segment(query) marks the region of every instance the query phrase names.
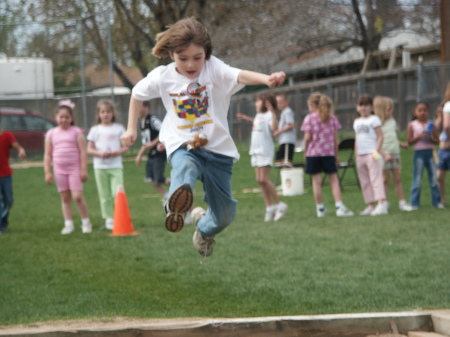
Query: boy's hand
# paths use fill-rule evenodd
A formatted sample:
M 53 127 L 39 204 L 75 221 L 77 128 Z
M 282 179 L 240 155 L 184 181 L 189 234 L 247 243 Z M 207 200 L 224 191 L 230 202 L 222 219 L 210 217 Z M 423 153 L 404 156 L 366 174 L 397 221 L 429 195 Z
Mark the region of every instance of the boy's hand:
M 132 146 L 135 142 L 137 137 L 137 133 L 136 131 L 132 131 L 128 130 L 120 137 L 121 143 L 122 141 L 123 146 L 128 147 Z
M 22 147 L 18 152 L 18 157 L 21 159 L 26 159 L 26 153 L 24 149 Z
M 166 150 L 165 145 L 162 143 L 158 143 L 156 147 L 156 148 L 158 152 L 162 152 Z
M 283 72 L 274 72 L 276 73 L 272 73 L 269 77 L 269 87 L 272 88 L 278 85 L 278 86 L 283 84 L 286 78 L 286 74 Z
M 135 159 L 135 163 L 137 167 L 138 165 L 138 168 L 141 164 L 141 162 L 142 156 L 139 154 L 138 154 Z

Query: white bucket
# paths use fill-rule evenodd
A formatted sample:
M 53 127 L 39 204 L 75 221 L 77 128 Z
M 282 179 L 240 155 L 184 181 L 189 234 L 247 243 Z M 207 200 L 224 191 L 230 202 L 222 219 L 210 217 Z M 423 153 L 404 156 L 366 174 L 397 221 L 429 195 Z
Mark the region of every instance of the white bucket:
M 281 169 L 280 172 L 281 173 L 282 191 L 284 196 L 289 196 L 300 195 L 304 193 L 304 172 L 302 168 L 290 168 L 288 169 Z

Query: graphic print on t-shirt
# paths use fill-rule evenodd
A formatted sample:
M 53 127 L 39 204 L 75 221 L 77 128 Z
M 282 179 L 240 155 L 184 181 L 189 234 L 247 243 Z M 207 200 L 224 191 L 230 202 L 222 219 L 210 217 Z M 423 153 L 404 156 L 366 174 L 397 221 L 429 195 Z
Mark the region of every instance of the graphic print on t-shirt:
M 170 94 L 170 96 L 175 97 L 173 100 L 174 111 L 179 118 L 186 120 L 193 124 L 178 126 L 179 129 L 183 129 L 187 128 L 196 127 L 206 124 L 213 123 L 212 119 L 207 120 L 199 123 L 195 123 L 196 119 L 204 116 L 211 117 L 208 113 L 209 101 L 208 93 L 205 86 L 202 86 L 197 83 L 192 83 L 188 85 L 187 89 L 180 93 L 176 94 Z

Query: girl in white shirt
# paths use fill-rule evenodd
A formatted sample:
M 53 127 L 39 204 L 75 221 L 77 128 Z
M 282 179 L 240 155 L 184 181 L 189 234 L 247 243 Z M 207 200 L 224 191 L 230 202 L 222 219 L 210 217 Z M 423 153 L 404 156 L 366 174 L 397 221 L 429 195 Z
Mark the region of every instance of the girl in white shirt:
M 276 99 L 274 95 L 265 93 L 258 96 L 255 103 L 256 113 L 254 118 L 241 113 L 236 114 L 237 119 L 249 121 L 253 123 L 251 138 L 250 150 L 251 160 L 251 164 L 255 169 L 256 179 L 261 188 L 266 207 L 265 216 L 264 221 L 279 221 L 285 214 L 288 207 L 284 202 L 280 202 L 276 189 L 270 178 L 270 170 L 273 165 L 274 151 L 274 145 L 273 134 L 278 128 L 276 105 Z
M 373 108 L 373 101 L 371 96 L 367 95 L 363 95 L 358 98 L 356 109 L 360 116 L 359 118 L 355 119 L 353 126 L 356 135 L 355 142 L 355 149 L 358 173 L 358 176 L 363 194 L 364 200 L 367 206 L 359 215 L 382 215 L 388 213 L 388 206 L 387 206 L 382 173 L 382 162 L 380 157 L 380 153 L 383 142 L 383 135 L 381 129 L 381 122 L 379 117 L 372 114 Z M 377 206 L 373 205 L 378 201 Z
M 87 137 L 88 141 L 88 154 L 94 157 L 93 161 L 95 176 L 100 202 L 102 216 L 105 221 L 105 227 L 111 231 L 114 227 L 114 201 L 118 186 L 123 186 L 123 175 L 122 154 L 128 150 L 128 147 L 121 145 L 120 138 L 125 131 L 124 127 L 120 124 L 116 123 L 116 114 L 113 102 L 107 99 L 98 101 L 96 109 L 97 119 L 97 125 L 91 128 Z

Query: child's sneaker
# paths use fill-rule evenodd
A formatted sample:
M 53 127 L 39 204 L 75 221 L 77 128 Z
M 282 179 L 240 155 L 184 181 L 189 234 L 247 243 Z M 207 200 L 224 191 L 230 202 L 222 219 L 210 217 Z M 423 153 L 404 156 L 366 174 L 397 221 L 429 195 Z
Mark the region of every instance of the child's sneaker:
M 198 222 L 206 213 L 206 211 L 201 207 L 195 207 L 190 213 L 190 220 L 192 224 L 196 227 Z
M 361 213 L 360 211 L 360 215 L 366 216 L 371 214 L 374 209 L 375 208 L 371 206 L 367 206 Z
M 442 203 L 438 203 L 438 205 L 436 207 L 439 209 L 445 209 L 445 205 Z
M 276 207 L 272 205 L 266 208 L 264 220 L 265 222 L 269 222 L 274 220 L 275 213 L 276 211 Z
M 324 206 L 320 207 L 317 207 L 316 210 L 317 217 L 322 218 L 320 217 L 325 217 L 326 213 L 326 207 Z
M 336 209 L 336 214 L 338 217 L 353 216 L 354 214 L 353 212 L 347 209 L 345 205 L 342 205 Z
M 401 201 L 400 203 L 399 201 L 399 209 L 402 211 L 412 211 L 413 209 L 414 208 L 405 201 Z
M 74 228 L 75 229 L 73 224 L 71 225 L 64 226 L 64 227 L 61 232 L 62 235 L 72 234 L 70 233 L 74 232 Z
M 274 217 L 274 221 L 277 221 L 283 218 L 287 211 L 288 207 L 284 202 L 280 202 L 276 207 L 275 215 Z
M 199 253 L 201 255 L 205 258 L 211 255 L 213 251 L 214 243 L 215 245 L 215 239 L 214 241 L 215 236 L 204 236 L 201 232 L 196 229 L 193 236 L 193 243 L 194 247 Z M 201 207 L 195 207 L 191 212 L 191 216 L 192 224 L 197 227 L 198 222 L 207 212 Z
M 388 214 L 388 208 L 386 203 L 382 204 L 378 204 L 375 208 L 370 214 L 372 216 L 384 215 Z
M 196 229 L 193 236 L 193 243 L 194 247 L 199 253 L 204 258 L 205 258 L 209 256 L 213 253 L 213 249 L 215 244 L 215 239 L 214 241 L 215 236 L 204 236 L 201 232 Z
M 87 221 L 82 223 L 82 233 L 91 233 L 92 231 L 92 225 L 90 221 Z
M 168 230 L 173 232 L 177 232 L 181 231 L 184 225 L 184 218 L 186 214 L 190 209 L 193 203 L 193 193 L 192 188 L 189 184 L 185 183 L 177 188 L 172 194 L 168 200 L 165 207 L 167 215 L 166 218 L 165 225 Z
M 109 230 L 113 230 L 114 228 L 114 219 L 110 218 L 107 218 L 105 222 L 105 228 Z

